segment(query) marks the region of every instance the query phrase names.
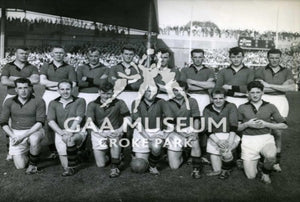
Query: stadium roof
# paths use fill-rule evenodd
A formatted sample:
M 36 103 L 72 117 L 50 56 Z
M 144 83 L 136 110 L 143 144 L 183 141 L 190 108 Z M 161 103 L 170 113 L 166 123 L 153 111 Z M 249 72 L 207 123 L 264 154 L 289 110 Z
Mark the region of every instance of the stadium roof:
M 1 8 L 8 8 L 21 9 L 36 12 L 60 16 L 105 23 L 105 24 L 109 24 L 132 28 L 140 30 L 155 32 L 158 33 L 157 1 L 158 0 L 0 0 L 1 4 L 0 3 Z M 149 14 L 150 10 L 152 11 L 149 19 Z M 150 28 L 148 22 L 152 23 L 151 24 Z

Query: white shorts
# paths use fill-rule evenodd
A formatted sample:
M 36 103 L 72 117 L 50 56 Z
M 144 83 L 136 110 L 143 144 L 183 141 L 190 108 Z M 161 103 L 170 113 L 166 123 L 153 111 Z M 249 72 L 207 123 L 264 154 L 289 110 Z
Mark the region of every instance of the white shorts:
M 189 144 L 193 141 L 198 141 L 198 134 L 196 133 L 190 133 L 192 134 L 188 137 L 186 137 L 182 135 L 177 132 L 171 132 L 166 139 L 164 146 L 168 148 L 168 150 L 175 151 L 182 151 L 184 147 L 188 147 L 192 145 Z
M 157 143 L 162 143 L 162 142 L 165 138 L 166 140 L 167 134 L 160 131 L 160 133 L 157 133 L 157 130 L 153 130 L 153 133 L 150 129 L 148 132 L 148 136 L 149 135 L 151 139 L 144 138 L 139 132 L 137 129 L 134 129 L 133 134 L 133 139 L 132 144 L 133 152 L 142 153 L 149 153 L 150 151 L 149 145 L 149 141 L 157 141 Z
M 45 102 L 46 108 L 46 115 L 48 111 L 48 107 L 51 101 L 59 97 L 61 95 L 56 91 L 45 90 L 44 95 L 43 93 L 43 97 L 42 97 Z
M 241 158 L 244 160 L 256 160 L 260 158 L 260 153 L 263 148 L 268 144 L 274 144 L 275 146 L 274 136 L 270 134 L 266 134 L 262 135 L 253 135 L 255 136 L 247 135 L 243 135 L 242 138 L 242 142 L 241 146 L 242 152 Z
M 241 105 L 247 103 L 249 101 L 248 98 L 243 98 L 228 96 L 226 96 L 226 101 L 230 102 L 235 104 L 237 108 Z
M 65 142 L 63 141 L 62 136 L 56 133 L 55 134 L 55 144 L 58 154 L 63 156 L 67 155 L 67 146 Z M 80 147 L 85 140 L 86 138 L 86 136 L 82 136 L 80 135 L 81 138 L 77 141 L 80 143 L 76 144 L 78 148 L 79 147 Z
M 286 118 L 288 116 L 289 110 L 289 104 L 287 99 L 285 95 L 272 95 L 264 94 L 262 97 L 262 99 L 275 105 L 278 110 L 280 113 L 282 117 Z
M 208 138 L 207 143 L 207 152 L 213 154 L 217 155 L 221 155 L 220 149 L 214 141 L 210 138 Z M 229 138 L 229 133 L 215 133 L 215 135 L 219 138 L 217 139 L 224 140 L 225 140 Z M 240 141 L 240 137 L 236 135 L 235 134 L 234 140 L 233 147 L 232 149 L 236 148 L 238 145 Z
M 12 138 L 9 138 L 10 143 L 9 146 L 9 154 L 12 155 L 21 155 L 29 151 L 30 145 L 29 141 L 29 137 L 25 138 L 24 139 L 21 143 L 20 143 L 17 145 L 12 145 Z M 18 136 L 23 134 L 27 132 L 30 129 L 26 130 L 18 130 L 12 129 L 13 133 Z M 39 132 L 41 133 L 42 139 L 45 135 L 44 130 L 42 129 L 39 130 Z
M 99 133 L 92 131 L 91 134 L 91 138 L 92 146 L 93 150 L 105 150 L 109 148 L 110 148 L 111 145 L 115 144 L 119 144 L 119 142 L 114 142 L 110 139 L 118 139 L 122 137 L 123 135 L 123 133 L 121 133 L 117 136 L 114 138 L 110 136 L 112 133 L 108 131 L 104 131 L 101 135 Z
M 204 109 L 209 103 L 210 105 L 210 99 L 209 95 L 205 94 L 190 94 L 190 96 L 195 99 L 196 99 L 197 102 L 199 107 L 201 117 L 203 114 Z
M 87 107 L 89 103 L 95 100 L 99 97 L 99 94 L 97 93 L 84 93 L 80 92 L 78 95 L 78 97 L 85 99 L 86 103 L 86 105 Z

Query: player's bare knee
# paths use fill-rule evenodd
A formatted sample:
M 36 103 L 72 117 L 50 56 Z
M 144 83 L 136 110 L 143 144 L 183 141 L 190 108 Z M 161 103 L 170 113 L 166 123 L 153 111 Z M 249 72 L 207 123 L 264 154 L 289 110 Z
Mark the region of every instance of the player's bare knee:
M 35 146 L 39 145 L 41 143 L 42 139 L 41 135 L 39 134 L 41 133 L 35 133 L 33 134 L 29 137 L 29 139 L 30 145 Z

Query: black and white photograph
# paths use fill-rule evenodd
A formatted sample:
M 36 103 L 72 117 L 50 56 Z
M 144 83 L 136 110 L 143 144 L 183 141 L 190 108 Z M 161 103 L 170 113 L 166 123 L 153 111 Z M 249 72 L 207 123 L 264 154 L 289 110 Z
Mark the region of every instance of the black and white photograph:
M 300 0 L 47 0 L 0 0 L 0 201 L 119 201 L 292 201 L 298 201 L 300 197 L 300 115 L 300 77 Z

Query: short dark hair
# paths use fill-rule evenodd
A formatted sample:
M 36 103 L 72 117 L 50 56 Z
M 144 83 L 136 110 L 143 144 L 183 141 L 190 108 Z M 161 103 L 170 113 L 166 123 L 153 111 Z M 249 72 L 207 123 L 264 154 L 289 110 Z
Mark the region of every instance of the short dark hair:
M 128 44 L 122 47 L 122 54 L 124 51 L 125 50 L 133 51 L 135 54 L 136 50 L 135 47 L 130 44 Z
M 114 87 L 112 83 L 108 82 L 106 82 L 104 83 L 99 86 L 99 90 L 106 92 L 110 91 L 108 90 L 113 90 Z
M 226 93 L 225 89 L 221 88 L 214 88 L 210 94 L 211 94 L 211 97 L 213 97 L 213 95 L 219 94 L 223 94 L 225 98 L 226 94 Z
M 250 82 L 247 86 L 247 90 L 249 91 L 253 88 L 258 88 L 263 91 L 264 89 L 264 85 L 259 81 L 254 81 Z
M 59 81 L 57 85 L 58 89 L 61 83 L 66 83 L 70 84 L 71 88 L 73 87 L 72 82 L 68 80 L 64 79 L 64 80 Z
M 193 53 L 203 53 L 204 56 L 204 50 L 202 49 L 193 49 L 191 52 L 191 56 L 193 56 Z
M 238 47 L 234 47 L 230 49 L 229 52 L 229 57 L 232 55 L 239 55 L 237 54 L 242 53 L 242 56 L 244 56 L 244 52 L 242 48 Z
M 178 83 L 180 87 L 184 90 L 187 90 L 188 86 L 186 82 L 182 81 L 178 81 L 177 83 Z
M 96 47 L 92 47 L 88 49 L 87 53 L 92 52 L 90 53 L 96 52 L 96 51 L 100 53 L 100 50 Z
M 15 80 L 14 83 L 16 87 L 17 85 L 17 83 L 27 83 L 28 85 L 28 86 L 32 87 L 31 81 L 29 79 L 25 78 L 19 78 Z
M 157 50 L 157 52 L 161 52 L 162 54 L 169 53 L 169 56 L 171 56 L 171 51 L 169 49 L 165 48 L 161 48 Z
M 267 56 L 268 58 L 270 54 L 280 54 L 281 57 L 282 53 L 279 49 L 271 49 L 267 52 Z
M 65 48 L 63 46 L 59 45 L 53 45 L 51 49 L 51 53 L 55 48 L 59 48 L 64 50 L 65 52 Z
M 29 51 L 29 48 L 25 46 L 18 46 L 15 50 L 16 53 L 18 49 L 19 50 L 20 48 L 20 50 Z

